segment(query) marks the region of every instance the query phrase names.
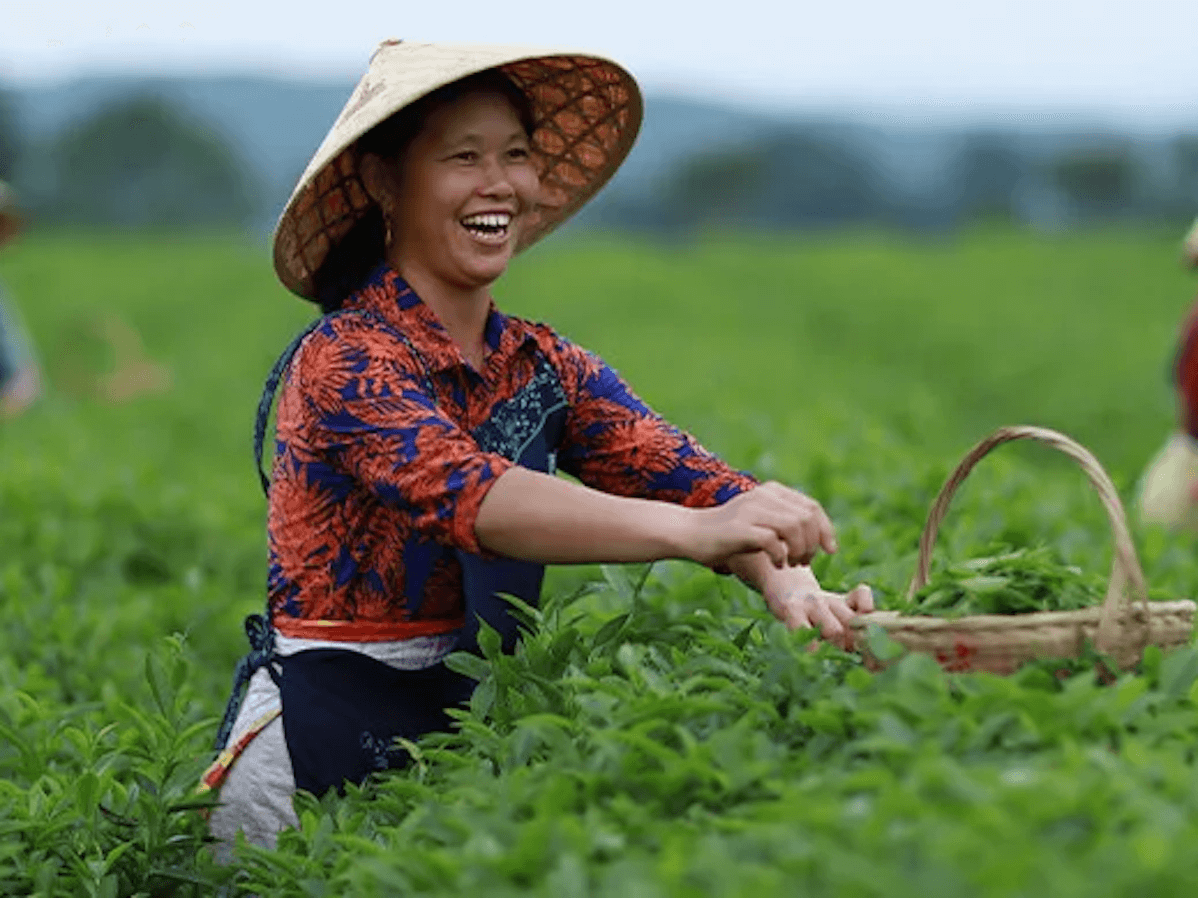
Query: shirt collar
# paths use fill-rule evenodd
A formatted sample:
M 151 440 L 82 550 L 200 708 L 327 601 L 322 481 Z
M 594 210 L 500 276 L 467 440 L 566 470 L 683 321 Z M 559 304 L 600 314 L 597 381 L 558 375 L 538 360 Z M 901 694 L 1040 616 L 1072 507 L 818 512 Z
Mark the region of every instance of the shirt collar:
M 342 307 L 348 309 L 358 309 L 372 312 L 403 333 L 413 344 L 431 370 L 439 371 L 469 364 L 433 310 L 421 300 L 412 287 L 389 264 L 381 263 L 360 289 L 351 294 Z M 484 339 L 489 351 L 487 365 L 491 366 L 493 359 L 504 361 L 526 342 L 536 338 L 518 319 L 513 319 L 500 312 L 492 300 L 484 328 Z

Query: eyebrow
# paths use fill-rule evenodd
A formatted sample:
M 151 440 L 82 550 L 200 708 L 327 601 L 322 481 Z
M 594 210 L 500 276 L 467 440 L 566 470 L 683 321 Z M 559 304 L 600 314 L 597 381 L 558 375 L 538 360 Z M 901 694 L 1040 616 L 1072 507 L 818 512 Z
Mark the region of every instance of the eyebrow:
M 472 143 L 477 144 L 483 142 L 483 134 L 474 131 L 455 136 L 450 136 L 443 141 L 444 146 L 452 146 L 464 143 Z M 505 137 L 505 142 L 510 142 L 515 139 L 519 139 L 528 140 L 528 136 L 522 128 L 516 128 Z

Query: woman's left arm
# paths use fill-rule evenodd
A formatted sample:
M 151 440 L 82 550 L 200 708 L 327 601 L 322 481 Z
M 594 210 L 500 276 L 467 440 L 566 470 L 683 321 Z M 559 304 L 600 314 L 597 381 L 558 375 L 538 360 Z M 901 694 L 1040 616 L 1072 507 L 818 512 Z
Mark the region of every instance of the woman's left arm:
M 751 475 L 733 469 L 686 432 L 675 427 L 650 408 L 616 372 L 595 355 L 559 337 L 554 349 L 570 403 L 570 412 L 558 465 L 590 487 L 617 495 L 661 500 L 696 508 L 721 505 L 736 496 L 760 485 Z
M 761 552 L 734 556 L 728 563 L 730 570 L 747 585 L 761 593 L 771 613 L 790 629 L 819 628 L 822 638 L 847 648 L 852 648 L 848 624 L 857 614 L 874 611 L 872 592 L 867 585 L 861 584 L 844 594 L 827 591 L 819 583 L 811 569 L 805 565 L 794 565 L 778 568 Z
M 563 340 L 558 343 L 559 361 L 569 375 L 566 389 L 571 390 L 571 414 L 561 461 L 562 468 L 592 487 L 613 493 L 659 499 L 695 507 L 717 506 L 760 485 L 751 475 L 733 469 L 686 433 L 674 427 L 648 407 L 616 372 L 595 355 Z M 775 566 L 765 552 L 736 555 L 727 564 L 729 570 L 762 595 L 770 611 L 791 629 L 818 627 L 825 638 L 845 645 L 848 619 L 874 609 L 870 587 L 861 585 L 844 595 L 824 590 L 808 565 Z

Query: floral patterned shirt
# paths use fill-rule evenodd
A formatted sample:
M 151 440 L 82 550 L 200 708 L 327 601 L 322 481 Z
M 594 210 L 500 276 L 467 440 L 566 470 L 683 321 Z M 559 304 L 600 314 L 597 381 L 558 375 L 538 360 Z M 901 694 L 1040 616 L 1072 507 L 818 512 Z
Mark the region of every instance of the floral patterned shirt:
M 1191 436 L 1198 438 L 1198 300 L 1189 310 L 1182 326 L 1174 363 L 1174 382 L 1180 398 L 1182 425 Z
M 718 505 L 757 484 L 751 476 L 734 470 L 647 407 L 608 365 L 546 326 L 502 314 L 492 305 L 485 326 L 486 357 L 482 371 L 470 366 L 434 313 L 393 270 L 381 265 L 365 286 L 346 301 L 345 312 L 328 317 L 299 345 L 280 392 L 268 524 L 269 562 L 268 593 L 274 626 L 285 636 L 366 642 L 439 635 L 462 627 L 464 620 L 461 572 L 455 549 L 488 556 L 478 542 L 473 524 L 489 487 L 513 464 L 504 454 L 482 451 L 470 434 L 549 364 L 560 380 L 569 405 L 557 466 L 591 487 L 619 495 L 651 498 L 697 507 Z

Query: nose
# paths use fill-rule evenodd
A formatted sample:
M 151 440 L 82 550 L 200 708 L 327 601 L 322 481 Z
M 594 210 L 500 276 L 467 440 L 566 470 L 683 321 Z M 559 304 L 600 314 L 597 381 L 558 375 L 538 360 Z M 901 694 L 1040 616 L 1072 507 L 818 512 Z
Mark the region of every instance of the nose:
M 482 176 L 479 189 L 480 195 L 492 198 L 508 199 L 515 195 L 515 190 L 506 168 L 498 158 L 490 155 L 482 169 Z

